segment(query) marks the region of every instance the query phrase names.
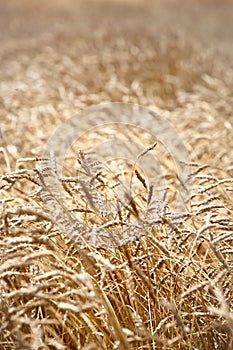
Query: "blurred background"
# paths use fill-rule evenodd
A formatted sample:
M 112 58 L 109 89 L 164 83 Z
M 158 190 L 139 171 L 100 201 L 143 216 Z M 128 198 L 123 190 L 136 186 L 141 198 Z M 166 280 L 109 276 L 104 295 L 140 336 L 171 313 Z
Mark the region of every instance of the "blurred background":
M 176 34 L 180 31 L 184 34 L 185 33 L 191 42 L 194 38 L 202 41 L 207 45 L 216 45 L 222 50 L 227 51 L 232 53 L 232 43 L 233 23 L 232 18 L 233 8 L 233 4 L 232 0 L 186 0 L 69 0 L 35 1 L 23 0 L 19 1 L 15 0 L 8 1 L 0 0 L 0 12 L 1 40 L 13 38 L 29 39 L 31 37 L 37 38 L 46 34 L 48 35 L 73 30 L 75 34 L 85 34 L 93 37 L 97 35 L 106 28 L 111 31 L 131 33 L 136 31 L 143 37 L 144 32 L 148 31 L 156 37 L 163 35 L 165 31 L 170 31 Z
M 185 131 L 186 142 L 192 142 L 194 132 L 206 136 L 211 128 L 216 130 L 215 140 L 217 146 L 229 147 L 228 137 L 221 137 L 227 132 L 232 140 L 232 129 L 219 131 L 232 116 L 233 52 L 232 38 L 233 28 L 233 1 L 227 0 L 78 0 L 58 0 L 44 1 L 14 0 L 8 1 L 0 0 L 0 133 L 3 144 L 8 145 L 9 157 L 17 158 L 41 153 L 43 145 L 58 124 L 87 106 L 104 102 L 120 101 L 140 104 L 149 107 L 164 116 L 174 121 L 176 126 L 181 132 Z M 203 145 L 193 151 L 198 159 L 205 159 L 208 152 L 208 161 L 216 156 L 216 151 L 207 144 L 203 153 Z M 198 147 L 197 141 L 193 141 L 191 147 Z M 22 139 L 29 142 L 22 143 Z

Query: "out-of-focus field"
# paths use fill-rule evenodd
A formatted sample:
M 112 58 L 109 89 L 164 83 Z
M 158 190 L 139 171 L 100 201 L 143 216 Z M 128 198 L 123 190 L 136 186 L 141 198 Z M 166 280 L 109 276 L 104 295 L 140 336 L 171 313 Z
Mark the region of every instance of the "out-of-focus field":
M 208 152 L 203 152 L 198 158 L 207 158 L 212 162 L 219 163 L 218 154 L 229 148 L 228 154 L 221 161 L 222 167 L 230 158 L 231 128 L 228 124 L 232 111 L 232 20 L 232 2 L 202 1 L 144 1 L 105 1 L 78 2 L 77 1 L 44 2 L 12 1 L 8 3 L 2 1 L 0 14 L 1 76 L 0 94 L 1 98 L 1 130 L 3 142 L 12 147 L 9 156 L 14 158 L 32 155 L 38 155 L 41 145 L 61 121 L 87 106 L 105 101 L 115 101 L 134 102 L 171 112 L 167 117 L 176 119 L 176 127 L 186 131 L 184 136 L 193 147 L 198 148 L 193 131 L 206 137 L 211 137 L 212 142 L 205 141 Z
M 233 305 L 232 244 L 233 222 L 233 42 L 233 1 L 130 0 L 46 1 L 0 1 L 0 254 L 0 294 L 1 298 L 0 319 L 0 349 L 180 349 L 231 350 L 233 346 Z M 123 102 L 139 104 L 147 107 L 168 119 L 175 127 L 184 141 L 192 162 L 193 187 L 186 213 L 181 213 L 182 221 L 176 221 L 160 208 L 159 219 L 148 227 L 144 221 L 138 224 L 143 235 L 139 240 L 111 250 L 82 247 L 68 240 L 50 219 L 41 204 L 40 193 L 43 183 L 41 176 L 35 169 L 37 161 L 43 154 L 44 146 L 59 124 L 85 108 L 102 102 Z M 83 225 L 81 229 L 90 230 L 96 225 L 115 232 L 124 225 L 126 217 L 131 231 L 130 220 L 147 204 L 129 203 L 132 212 L 125 207 L 119 209 L 117 216 L 106 219 L 101 211 L 102 202 L 93 214 L 88 202 L 72 184 L 68 182 L 63 188 L 78 208 Z M 136 174 L 138 191 L 143 193 L 142 199 L 150 196 L 150 190 L 143 188 L 143 179 Z M 176 175 L 168 170 L 167 177 L 172 189 L 175 185 Z M 158 146 L 157 156 L 163 153 Z

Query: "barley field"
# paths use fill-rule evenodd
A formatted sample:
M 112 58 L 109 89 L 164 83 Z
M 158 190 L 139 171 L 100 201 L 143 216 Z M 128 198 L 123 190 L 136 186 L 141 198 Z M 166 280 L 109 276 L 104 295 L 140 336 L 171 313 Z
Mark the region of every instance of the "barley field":
M 100 0 L 0 1 L 0 261 L 0 350 L 136 349 L 231 350 L 233 346 L 233 103 L 233 2 L 212 0 Z M 55 153 L 63 151 L 63 134 L 72 127 L 81 132 L 76 143 L 70 137 L 63 163 L 59 163 Z M 131 125 L 119 129 L 115 123 L 124 113 Z M 45 150 L 53 135 L 57 149 L 48 155 Z M 162 130 L 173 130 L 171 139 L 161 140 Z M 178 151 L 181 144 L 188 157 L 185 162 Z M 96 116 L 95 130 L 89 117 L 92 112 Z M 116 157 L 107 159 L 107 150 Z M 130 191 L 125 185 L 128 178 Z M 127 145 L 120 142 L 127 138 Z M 61 130 L 58 138 L 55 130 Z M 182 206 L 176 206 L 179 198 Z

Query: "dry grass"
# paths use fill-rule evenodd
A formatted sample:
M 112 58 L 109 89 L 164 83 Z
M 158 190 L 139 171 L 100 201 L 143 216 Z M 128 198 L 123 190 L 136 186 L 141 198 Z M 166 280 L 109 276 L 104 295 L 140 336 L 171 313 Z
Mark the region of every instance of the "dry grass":
M 148 13 L 148 8 L 134 6 L 128 1 L 112 7 L 102 2 L 94 3 L 89 15 L 85 4 L 80 5 L 79 12 L 72 13 L 67 5 L 60 1 L 56 7 L 43 5 L 39 12 L 25 2 L 24 14 L 20 8 L 2 5 L 5 21 L 10 20 L 11 26 L 1 35 L 0 110 L 0 162 L 1 166 L 0 189 L 1 220 L 0 233 L 0 286 L 1 290 L 0 327 L 0 349 L 90 349 L 233 349 L 233 276 L 232 272 L 233 234 L 233 135 L 232 110 L 233 72 L 230 55 L 197 41 L 199 26 L 192 22 L 196 34 L 190 39 L 186 26 L 171 31 L 166 21 L 166 6 L 162 5 L 158 17 L 153 12 L 145 26 L 143 36 L 140 31 Z M 172 207 L 176 191 L 177 177 L 169 156 L 159 142 L 151 152 L 166 168 L 167 189 L 162 200 L 158 200 L 139 167 L 123 163 L 93 166 L 89 146 L 100 135 L 84 134 L 80 148 L 83 152 L 71 150 L 64 167 L 63 177 L 60 181 L 60 190 L 72 210 L 68 210 L 44 182 L 44 177 L 55 169 L 38 170 L 45 144 L 59 124 L 86 107 L 106 101 L 119 101 L 141 104 L 161 114 L 174 124 L 185 142 L 192 163 L 188 164 L 192 188 L 186 210 L 175 216 L 167 209 Z M 132 191 L 130 196 L 126 194 L 125 202 L 116 201 L 116 184 L 128 175 L 132 179 Z M 103 7 L 113 22 L 111 29 L 106 19 L 93 31 L 100 20 Z M 167 2 L 182 20 L 188 7 L 184 5 L 184 11 Z M 153 18 L 159 18 L 159 37 L 151 28 Z M 120 26 L 112 14 L 113 7 L 119 15 L 125 14 Z M 111 237 L 110 244 L 99 244 L 98 236 Z M 51 219 L 51 202 L 60 212 Z M 223 11 L 232 3 L 225 1 L 219 11 Z M 31 32 L 24 23 L 28 17 Z M 216 44 L 209 31 L 209 42 Z M 78 171 L 73 165 L 78 157 Z M 90 241 L 90 232 L 92 238 L 96 236 L 97 242 Z M 217 14 L 213 4 L 210 13 Z

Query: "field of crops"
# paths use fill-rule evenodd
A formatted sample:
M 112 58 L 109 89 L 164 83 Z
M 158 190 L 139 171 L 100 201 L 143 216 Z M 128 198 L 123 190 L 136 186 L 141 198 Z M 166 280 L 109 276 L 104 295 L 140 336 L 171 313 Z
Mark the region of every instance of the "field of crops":
M 232 0 L 200 0 L 100 0 L 0 1 L 0 300 L 0 350 L 138 349 L 231 350 L 233 346 L 233 86 Z

